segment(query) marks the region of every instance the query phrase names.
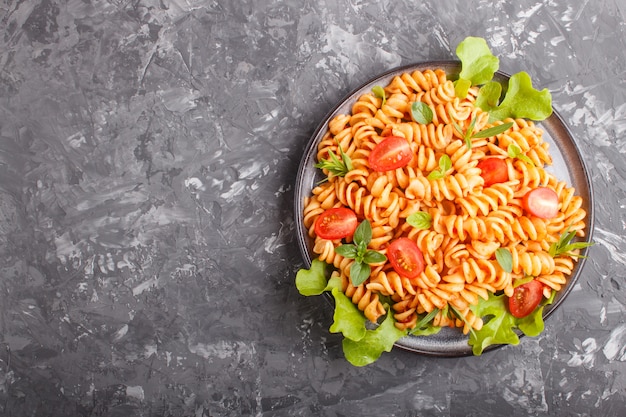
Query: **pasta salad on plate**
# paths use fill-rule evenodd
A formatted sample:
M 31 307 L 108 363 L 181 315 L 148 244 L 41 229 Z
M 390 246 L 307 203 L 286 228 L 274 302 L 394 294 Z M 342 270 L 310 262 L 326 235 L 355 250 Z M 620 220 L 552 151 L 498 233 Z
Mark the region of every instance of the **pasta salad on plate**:
M 482 38 L 467 37 L 456 49 L 460 62 L 434 62 L 400 68 L 378 77 L 355 91 L 328 115 L 310 142 L 297 177 L 296 216 L 301 248 L 308 267 L 297 272 L 296 285 L 302 296 L 329 294 L 335 309 L 331 332 L 342 333 L 344 355 L 354 366 L 370 364 L 395 345 L 422 353 L 445 356 L 476 355 L 505 344 L 518 344 L 520 335 L 537 336 L 544 329 L 544 320 L 566 296 L 581 269 L 587 247 L 591 245 L 593 212 L 591 186 L 586 170 L 570 134 L 552 107 L 550 91 L 533 89 L 529 74 L 522 72 L 509 76 L 498 72 L 499 62 Z

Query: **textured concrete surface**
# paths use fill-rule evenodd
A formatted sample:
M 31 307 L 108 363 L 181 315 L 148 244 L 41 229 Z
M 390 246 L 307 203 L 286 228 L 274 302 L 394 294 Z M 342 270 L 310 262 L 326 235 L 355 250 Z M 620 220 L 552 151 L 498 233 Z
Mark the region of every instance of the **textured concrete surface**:
M 0 4 L 0 416 L 535 416 L 626 416 L 626 240 L 626 32 L 624 0 L 414 1 L 308 0 L 165 0 L 159 1 L 25 0 Z M 294 287 L 295 272 L 302 264 L 294 236 L 293 185 L 303 147 L 327 110 L 352 89 L 386 69 L 419 61 L 454 58 L 454 47 L 468 35 L 485 37 L 506 72 L 528 71 L 538 87 L 547 87 L 583 153 L 595 187 L 595 245 L 575 290 L 547 323 L 543 335 L 478 357 L 435 359 L 396 349 L 371 366 L 355 369 L 343 359 L 339 337 L 328 332 L 333 313 L 320 297 L 302 298 Z

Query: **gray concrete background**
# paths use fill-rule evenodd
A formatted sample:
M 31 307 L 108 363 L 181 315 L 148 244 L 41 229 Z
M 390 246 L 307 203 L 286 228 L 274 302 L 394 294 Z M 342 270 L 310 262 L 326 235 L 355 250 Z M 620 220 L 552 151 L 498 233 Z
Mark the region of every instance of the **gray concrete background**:
M 0 410 L 2 416 L 612 416 L 625 415 L 626 389 L 626 243 L 624 239 L 626 194 L 626 5 L 623 0 L 521 1 L 295 0 L 175 0 L 149 1 L 40 0 L 4 2 L 0 7 Z M 340 337 L 328 332 L 333 313 L 320 297 L 300 297 L 294 285 L 295 272 L 302 264 L 294 232 L 293 187 L 303 148 L 325 113 L 350 90 L 387 69 L 420 61 L 453 58 L 456 45 L 468 35 L 485 37 L 505 72 L 528 71 L 536 86 L 550 88 L 554 105 L 569 126 L 589 168 L 595 190 L 596 223 L 593 247 L 579 282 L 562 307 L 547 321 L 544 334 L 478 357 L 436 359 L 396 349 L 369 367 L 354 368 L 343 359 Z

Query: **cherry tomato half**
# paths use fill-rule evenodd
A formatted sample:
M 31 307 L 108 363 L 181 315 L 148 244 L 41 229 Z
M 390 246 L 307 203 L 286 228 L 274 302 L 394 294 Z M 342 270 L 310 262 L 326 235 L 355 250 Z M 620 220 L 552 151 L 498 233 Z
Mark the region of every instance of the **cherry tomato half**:
M 328 209 L 319 215 L 315 222 L 314 228 L 315 234 L 321 238 L 330 240 L 339 239 L 352 235 L 358 226 L 358 222 L 356 214 L 351 209 L 342 207 Z
M 534 311 L 541 301 L 543 296 L 543 284 L 535 279 L 515 288 L 513 294 L 509 299 L 509 310 L 512 315 L 517 318 L 525 317 Z
M 525 210 L 532 215 L 545 219 L 550 219 L 556 217 L 558 214 L 559 206 L 558 208 L 559 203 L 558 196 L 554 190 L 546 187 L 538 187 L 531 190 L 525 194 L 522 200 L 522 204 Z
M 419 276 L 424 270 L 425 264 L 423 254 L 414 241 L 408 238 L 398 238 L 391 243 L 387 250 L 387 256 L 394 270 L 400 275 L 410 279 L 413 279 Z
M 483 159 L 479 162 L 477 166 L 481 171 L 481 175 L 484 180 L 484 186 L 487 187 L 497 183 L 507 182 L 509 178 L 507 166 L 505 161 L 499 158 L 491 157 L 489 158 Z
M 394 136 L 389 136 L 374 147 L 370 154 L 368 159 L 371 170 L 372 169 L 379 172 L 392 170 L 406 166 L 411 161 L 413 154 L 409 144 L 405 138 Z

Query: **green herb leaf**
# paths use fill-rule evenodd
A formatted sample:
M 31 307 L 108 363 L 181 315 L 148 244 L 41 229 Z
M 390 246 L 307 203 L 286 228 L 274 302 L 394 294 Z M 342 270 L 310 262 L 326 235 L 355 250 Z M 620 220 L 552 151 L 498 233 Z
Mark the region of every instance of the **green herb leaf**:
M 372 238 L 372 229 L 369 220 L 365 219 L 359 225 L 354 232 L 353 239 L 357 246 L 363 242 L 367 247 Z
M 428 180 L 434 180 L 441 179 L 446 175 L 444 174 L 438 170 L 435 170 L 431 172 L 427 177 Z
M 510 273 L 512 272 L 512 255 L 508 248 L 498 248 L 495 253 L 496 259 L 499 264 L 504 271 Z
M 364 366 L 373 363 L 381 356 L 383 352 L 390 352 L 396 342 L 407 334 L 407 330 L 399 330 L 395 325 L 395 321 L 388 307 L 386 307 L 388 311 L 386 317 L 378 327 L 374 330 L 367 330 L 365 336 L 361 339 L 356 341 L 345 337 L 342 344 L 345 357 L 353 366 Z
M 474 136 L 473 132 L 475 127 L 476 121 L 476 117 L 473 117 L 470 122 L 470 123 L 466 132 L 466 137 L 467 135 L 470 139 L 474 137 Z M 470 143 L 471 145 L 471 142 Z M 470 147 L 471 149 L 471 146 Z
M 451 120 L 453 125 L 453 126 L 458 133 L 465 138 L 466 134 L 463 130 L 461 126 L 453 119 Z
M 494 136 L 503 132 L 509 129 L 514 124 L 510 122 L 499 125 L 493 126 L 487 129 L 473 133 L 476 121 L 475 116 L 471 121 L 468 127 L 467 131 L 464 132 L 460 125 L 456 121 L 452 120 L 452 123 L 455 129 L 463 138 L 468 148 L 471 149 L 472 145 L 472 139 L 479 139 L 488 138 Z
M 513 288 L 523 285 L 535 279 L 534 278 L 533 276 L 528 276 L 528 275 L 523 278 L 513 280 Z
M 367 263 L 368 264 L 378 264 L 387 261 L 387 257 L 382 253 L 374 250 L 367 250 L 364 255 L 363 258 L 363 262 Z
M 367 247 L 372 238 L 372 229 L 369 221 L 365 218 L 359 225 L 354 232 L 353 239 L 354 244 L 346 244 L 338 246 L 335 250 L 337 253 L 347 258 L 354 259 L 350 269 L 350 275 L 351 281 L 354 286 L 358 286 L 368 279 L 371 272 L 371 268 L 368 264 L 374 264 L 384 262 L 387 260 L 386 256 L 379 252 L 372 250 L 368 250 Z
M 427 177 L 428 180 L 432 180 L 439 179 L 443 178 L 448 170 L 452 169 L 452 163 L 450 158 L 447 154 L 443 154 L 440 158 L 438 163 L 439 167 L 437 170 L 433 170 Z
M 438 333 L 441 329 L 441 326 L 435 326 L 431 323 L 434 318 L 440 310 L 436 308 L 427 314 L 418 321 L 413 329 L 409 333 L 415 336 L 424 336 Z
M 569 230 L 571 226 L 568 226 L 562 234 L 557 242 L 552 243 L 549 249 L 549 253 L 552 257 L 565 256 L 572 256 L 580 258 L 584 258 L 584 256 L 577 254 L 571 252 L 578 249 L 583 249 L 588 247 L 593 246 L 594 242 L 577 242 L 571 243 L 572 239 L 575 237 L 576 233 L 575 231 L 571 231 Z
M 471 134 L 469 134 L 469 128 L 468 131 L 464 132 L 460 125 L 454 120 L 452 120 L 452 123 L 455 129 L 463 138 L 464 142 L 465 142 L 468 149 L 471 149 L 472 145 L 471 136 Z M 475 118 L 471 120 L 475 121 Z
M 358 254 L 358 250 L 356 246 L 352 244 L 343 244 L 341 245 L 336 247 L 335 250 L 336 253 L 346 258 L 352 259 L 356 258 Z
M 350 276 L 352 284 L 356 287 L 360 285 L 368 279 L 371 272 L 371 267 L 367 263 L 354 261 L 352 264 L 350 270 Z
M 449 155 L 445 154 L 440 157 L 439 162 L 439 167 L 442 172 L 445 173 L 452 168 L 452 163 L 450 158 Z
M 406 222 L 413 227 L 420 229 L 429 229 L 432 225 L 432 216 L 427 212 L 421 211 L 413 213 L 407 217 Z
M 419 102 L 414 102 L 411 106 L 411 114 L 414 121 L 418 123 L 426 125 L 432 122 L 433 116 L 433 112 L 431 108 L 426 103 L 418 101 Z
M 502 93 L 502 85 L 498 82 L 494 81 L 490 81 L 483 85 L 479 90 L 479 92 L 476 98 L 476 106 L 480 108 L 484 111 L 489 112 L 497 107 Z
M 471 85 L 480 85 L 490 81 L 497 70 L 499 66 L 499 59 L 491 53 L 489 46 L 483 38 L 473 37 L 468 37 L 459 43 L 456 49 L 456 53 L 462 64 L 462 69 L 458 78 L 471 81 Z
M 470 333 L 470 335 L 474 333 L 474 330 L 471 325 L 467 320 L 465 316 L 452 305 L 448 304 L 449 307 L 452 312 L 455 316 L 461 320 L 468 326 Z
M 548 89 L 544 89 L 540 91 L 533 88 L 530 77 L 527 73 L 522 71 L 510 77 L 507 93 L 498 107 L 490 111 L 490 120 L 502 120 L 509 117 L 514 118 L 524 118 L 539 121 L 544 120 L 552 114 L 552 106 L 551 95 Z
M 478 132 L 471 137 L 473 138 L 488 138 L 497 135 L 506 131 L 513 126 L 513 122 L 508 122 L 503 124 L 494 126 L 491 127 Z
M 382 105 L 385 105 L 386 101 L 386 95 L 385 91 L 383 87 L 377 85 L 372 88 L 372 91 L 375 96 L 375 97 L 383 99 L 382 100 Z
M 471 120 L 467 130 L 464 132 L 460 125 L 454 120 L 451 121 L 455 129 L 463 138 L 465 142 L 468 149 L 472 149 L 472 144 L 473 132 L 476 120 L 475 116 Z
M 522 152 L 521 148 L 515 144 L 511 143 L 512 144 L 509 144 L 507 148 L 507 152 L 508 156 L 515 159 L 516 158 L 521 160 L 533 166 L 534 166 L 534 164 L 532 160 L 526 155 Z
M 316 164 L 315 163 L 315 168 L 326 169 L 333 174 L 337 176 L 344 176 L 353 169 L 350 157 L 344 152 L 340 146 L 338 146 L 341 157 L 341 161 L 333 152 L 329 152 L 329 159 L 323 159 Z

